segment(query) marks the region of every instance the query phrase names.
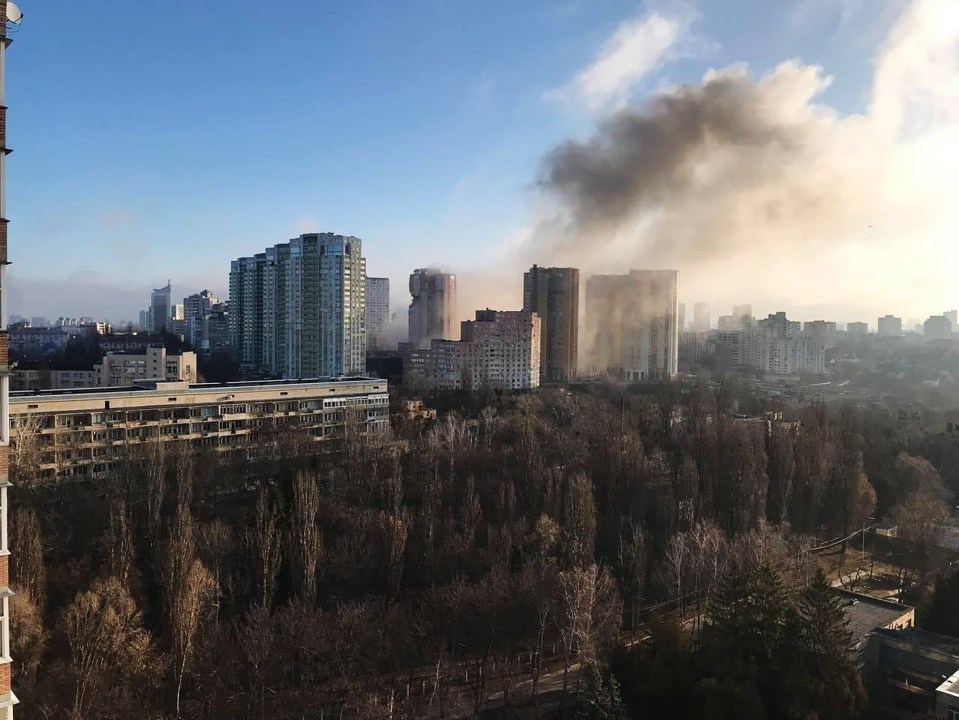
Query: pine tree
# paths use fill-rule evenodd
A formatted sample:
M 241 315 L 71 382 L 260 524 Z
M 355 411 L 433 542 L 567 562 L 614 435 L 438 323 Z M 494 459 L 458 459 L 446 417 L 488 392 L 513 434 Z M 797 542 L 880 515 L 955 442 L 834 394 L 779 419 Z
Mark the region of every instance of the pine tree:
M 935 588 L 927 606 L 923 610 L 920 617 L 922 628 L 959 638 L 959 572 L 955 572 L 950 575 L 937 578 Z
M 620 698 L 620 691 L 618 681 L 611 675 L 607 675 L 599 663 L 594 661 L 587 664 L 582 671 L 585 676 L 585 682 L 578 699 L 577 720 L 627 720 L 629 716 Z
M 799 596 L 798 605 L 801 627 L 799 654 L 806 677 L 797 683 L 798 703 L 805 706 L 803 717 L 835 718 L 839 720 L 858 717 L 865 704 L 865 695 L 855 658 L 853 640 L 839 595 L 830 585 L 821 569 L 813 581 Z

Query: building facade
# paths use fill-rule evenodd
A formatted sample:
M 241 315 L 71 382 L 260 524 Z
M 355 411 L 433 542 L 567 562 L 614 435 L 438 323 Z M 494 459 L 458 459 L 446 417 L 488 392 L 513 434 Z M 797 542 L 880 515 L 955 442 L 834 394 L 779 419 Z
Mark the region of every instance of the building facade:
M 11 423 L 15 443 L 23 443 L 22 454 L 35 453 L 40 479 L 99 477 L 108 472 L 130 447 L 151 442 L 186 441 L 224 451 L 260 447 L 269 433 L 299 430 L 318 441 L 341 436 L 349 424 L 366 433 L 384 433 L 389 429 L 389 401 L 387 383 L 383 380 L 358 377 L 332 380 L 258 381 L 231 383 L 190 384 L 183 382 L 144 382 L 127 388 L 100 388 L 83 392 L 55 391 L 15 393 L 11 401 Z
M 678 270 L 631 270 L 629 275 L 603 275 L 589 277 L 586 284 L 586 324 L 590 339 L 588 348 L 591 370 L 595 373 L 617 376 L 629 381 L 664 380 L 674 378 L 678 370 Z
M 902 318 L 887 314 L 888 315 L 878 318 L 877 326 L 878 333 L 880 337 L 900 337 L 902 334 Z
M 473 390 L 485 388 L 520 390 L 536 388 L 540 383 L 541 318 L 535 313 L 524 311 L 498 311 L 486 309 L 476 312 L 475 320 L 462 322 L 460 341 L 433 340 L 429 349 L 409 348 L 404 359 L 404 382 L 415 388 L 434 390 Z
M 171 331 L 172 311 L 172 288 L 169 280 L 165 287 L 153 290 L 151 295 L 150 314 L 152 321 L 152 331 L 156 333 L 165 333 Z
M 6 0 L 0 0 L 0 720 L 12 720 L 14 706 L 19 702 L 11 687 L 11 651 L 9 598 L 12 594 L 9 584 L 8 512 L 9 465 L 10 459 L 9 445 L 10 439 L 10 371 L 8 335 L 6 323 L 8 292 L 8 222 L 6 212 L 6 202 L 7 156 L 10 151 L 6 142 L 5 53 L 11 41 L 7 35 L 8 17 L 17 18 L 18 9 Z
M 387 333 L 390 323 L 390 285 L 389 278 L 383 278 L 367 277 L 365 306 L 366 320 L 366 345 L 367 351 L 378 351 L 387 349 Z
M 710 353 L 709 333 L 686 331 L 680 333 L 679 348 L 679 361 L 687 363 L 700 363 L 707 359 Z
M 162 347 L 149 347 L 144 354 L 120 354 L 108 352 L 99 363 L 95 364 L 93 370 L 93 384 L 89 387 L 123 387 L 128 386 L 139 380 L 156 380 L 194 382 L 198 379 L 196 354 L 191 351 L 185 351 L 179 354 L 170 354 Z
M 423 349 L 429 348 L 433 339 L 459 340 L 457 321 L 456 290 L 456 276 L 433 269 L 417 269 L 410 275 L 409 288 L 412 299 L 409 308 L 409 318 L 408 341 L 415 347 Z
M 206 323 L 214 306 L 220 303 L 220 299 L 209 290 L 206 289 L 198 293 L 183 298 L 184 339 L 189 342 L 195 351 L 209 351 L 209 340 L 205 335 Z
M 12 373 L 11 380 L 11 390 L 31 390 L 77 388 L 95 387 L 94 370 L 75 370 L 47 369 L 35 367 L 25 367 L 19 363 Z
M 784 312 L 780 312 L 760 321 L 755 328 L 743 330 L 721 330 L 715 334 L 716 354 L 722 361 L 734 366 L 744 367 L 757 372 L 774 375 L 823 374 L 826 370 L 825 357 L 827 341 L 815 334 L 807 334 L 799 330 L 799 322 L 789 321 Z
M 926 340 L 942 340 L 951 338 L 953 331 L 951 322 L 945 315 L 939 315 L 935 316 L 930 316 L 923 324 L 923 335 Z
M 849 335 L 858 336 L 864 336 L 868 334 L 868 324 L 864 322 L 849 322 L 846 326 L 846 331 Z
M 575 268 L 542 268 L 535 265 L 524 275 L 524 311 L 535 312 L 541 318 L 540 383 L 569 381 L 577 378 L 578 354 L 579 296 L 580 272 Z
M 316 233 L 303 235 L 251 257 L 241 258 L 231 263 L 230 284 L 230 321 L 231 344 L 242 369 L 249 373 L 290 378 L 331 377 L 363 373 L 365 369 L 366 335 L 365 312 L 366 272 L 360 239 L 349 236 Z
M 711 309 L 709 304 L 704 302 L 699 302 L 694 304 L 694 309 L 693 320 L 691 329 L 696 332 L 708 332 L 711 328 Z

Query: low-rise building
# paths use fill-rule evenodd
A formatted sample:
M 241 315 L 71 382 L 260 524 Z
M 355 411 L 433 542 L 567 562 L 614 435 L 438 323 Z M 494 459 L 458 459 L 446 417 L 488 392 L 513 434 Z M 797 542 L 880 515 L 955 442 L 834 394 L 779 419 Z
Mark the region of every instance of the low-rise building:
M 134 381 L 146 379 L 193 382 L 197 381 L 197 364 L 195 352 L 185 351 L 179 354 L 170 354 L 162 347 L 149 347 L 144 354 L 121 354 L 108 352 L 99 363 L 94 365 L 94 387 L 121 387 L 131 385 Z
M 28 364 L 22 367 L 18 364 L 11 373 L 11 390 L 33 390 L 95 387 L 94 370 L 54 369 L 43 368 Z
M 389 390 L 385 380 L 358 377 L 350 378 L 198 384 L 147 381 L 125 388 L 98 388 L 75 391 L 55 390 L 11 393 L 10 414 L 12 443 L 19 448 L 14 457 L 36 456 L 40 479 L 91 478 L 104 475 L 133 446 L 151 442 L 187 441 L 225 451 L 261 446 L 265 434 L 297 430 L 318 441 L 342 435 L 350 425 L 365 433 L 381 433 L 389 430 Z

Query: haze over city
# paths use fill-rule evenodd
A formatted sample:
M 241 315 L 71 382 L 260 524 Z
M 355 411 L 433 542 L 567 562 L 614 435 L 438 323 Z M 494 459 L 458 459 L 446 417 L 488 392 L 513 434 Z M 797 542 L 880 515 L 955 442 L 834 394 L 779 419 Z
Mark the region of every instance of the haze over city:
M 873 3 L 808 0 L 758 7 L 754 2 L 555 2 L 403 5 L 367 2 L 331 8 L 312 3 L 286 3 L 265 13 L 259 3 L 150 5 L 100 2 L 30 7 L 31 41 L 10 58 L 9 94 L 18 107 L 9 124 L 18 146 L 10 161 L 20 250 L 11 269 L 10 311 L 37 315 L 84 314 L 118 320 L 135 319 L 149 289 L 173 278 L 180 296 L 207 286 L 225 296 L 230 259 L 309 231 L 342 232 L 363 238 L 369 274 L 392 278 L 394 308 L 403 307 L 406 276 L 429 262 L 458 273 L 461 316 L 478 307 L 519 306 L 521 271 L 532 263 L 576 265 L 585 275 L 634 267 L 676 267 L 682 301 L 708 300 L 722 313 L 735 302 L 751 302 L 758 316 L 781 309 L 798 319 L 870 320 L 887 312 L 919 318 L 955 305 L 957 215 L 951 205 L 959 146 L 959 23 L 951 0 Z

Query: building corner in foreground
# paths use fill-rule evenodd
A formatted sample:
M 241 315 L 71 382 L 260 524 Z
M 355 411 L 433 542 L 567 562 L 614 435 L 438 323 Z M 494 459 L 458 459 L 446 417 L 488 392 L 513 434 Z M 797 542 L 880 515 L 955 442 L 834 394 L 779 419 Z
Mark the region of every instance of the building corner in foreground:
M 11 152 L 6 143 L 6 114 L 4 78 L 6 49 L 11 42 L 7 34 L 8 21 L 19 21 L 19 11 L 13 3 L 6 0 L 0 0 L 0 720 L 11 720 L 13 716 L 13 707 L 18 701 L 11 686 L 10 625 L 10 598 L 13 594 L 9 585 L 8 511 L 10 422 L 9 417 L 9 394 L 10 372 L 6 319 L 8 315 L 7 296 L 7 267 L 9 263 L 7 251 L 6 184 L 6 157 Z

